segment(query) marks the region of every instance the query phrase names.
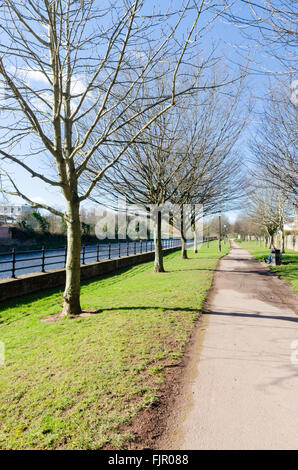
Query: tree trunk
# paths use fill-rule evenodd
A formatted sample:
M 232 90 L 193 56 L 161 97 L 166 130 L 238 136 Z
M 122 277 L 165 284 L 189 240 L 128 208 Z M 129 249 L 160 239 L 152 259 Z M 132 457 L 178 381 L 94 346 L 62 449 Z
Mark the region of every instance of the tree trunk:
M 187 252 L 186 243 L 186 239 L 184 233 L 184 225 L 183 208 L 181 207 L 180 226 L 180 232 L 182 245 L 181 248 L 181 255 L 182 259 L 188 259 Z
M 68 203 L 67 205 L 66 218 L 65 216 L 67 227 L 67 248 L 66 271 L 66 282 L 64 294 L 63 311 L 63 315 L 73 315 L 81 313 L 80 296 L 80 264 L 81 242 L 81 230 L 79 212 L 79 203 Z
M 194 253 L 198 253 L 198 239 L 196 230 L 194 230 Z
M 285 233 L 283 227 L 282 229 L 282 237 L 281 248 L 281 252 L 284 253 L 285 253 Z
M 186 244 L 187 244 L 186 240 L 184 236 L 185 235 L 181 235 L 181 240 L 182 244 L 181 251 L 181 255 L 182 259 L 188 259 L 187 250 Z
M 163 253 L 162 249 L 161 230 L 161 213 L 162 212 L 158 211 L 157 218 L 157 222 L 154 229 L 154 237 L 155 253 L 154 268 L 154 272 L 165 272 L 163 264 Z

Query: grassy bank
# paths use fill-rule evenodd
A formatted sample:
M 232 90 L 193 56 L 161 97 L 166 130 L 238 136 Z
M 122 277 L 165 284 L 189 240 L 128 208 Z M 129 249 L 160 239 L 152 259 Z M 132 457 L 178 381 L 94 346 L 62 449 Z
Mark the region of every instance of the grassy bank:
M 292 286 L 293 290 L 298 292 L 298 252 L 291 250 L 287 250 L 282 256 L 282 265 L 276 266 L 268 265 L 271 270 L 276 273 L 284 280 Z M 263 261 L 263 257 L 264 258 L 268 259 L 270 248 L 262 246 L 257 246 L 256 241 L 247 241 L 245 242 L 241 242 L 241 246 L 246 249 L 250 251 L 253 256 L 259 261 Z
M 219 255 L 216 242 L 212 242 L 209 249 L 204 246 L 196 256 L 190 251 L 191 260 L 181 260 L 178 252 L 167 256 L 165 262 L 167 273 L 152 274 L 153 263 L 147 263 L 128 269 L 121 273 L 86 283 L 82 286 L 82 304 L 84 308 L 100 308 L 101 312 L 85 318 L 65 319 L 58 322 L 45 323 L 40 321 L 41 317 L 61 311 L 62 293 L 58 290 L 16 301 L 11 301 L 1 305 L 0 341 L 5 342 L 6 354 L 6 364 L 0 367 L 0 449 L 50 449 L 55 448 L 98 449 L 107 444 L 123 449 L 132 437 L 128 432 L 121 431 L 121 424 L 126 424 L 142 409 L 149 406 L 155 401 L 162 382 L 164 368 L 176 363 L 181 356 L 206 293 L 210 286 Z M 223 245 L 222 255 L 228 251 L 228 245 Z

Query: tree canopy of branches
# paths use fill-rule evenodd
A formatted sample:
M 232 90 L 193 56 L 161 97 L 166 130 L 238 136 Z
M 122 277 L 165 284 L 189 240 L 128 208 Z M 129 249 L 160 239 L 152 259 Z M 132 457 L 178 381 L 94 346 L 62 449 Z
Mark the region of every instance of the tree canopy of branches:
M 253 223 L 265 232 L 266 238 L 270 240 L 270 245 L 274 245 L 274 235 L 279 228 L 283 234 L 284 230 L 284 220 L 289 211 L 289 206 L 284 193 L 273 184 L 269 184 L 264 188 L 257 182 L 255 185 L 255 189 L 252 193 L 251 200 L 248 212 L 251 218 Z M 284 251 L 284 244 L 282 247 L 282 251 Z
M 256 137 L 251 143 L 251 147 L 254 158 L 253 158 L 256 168 L 253 172 L 254 179 L 261 180 L 269 185 L 275 185 L 293 204 L 298 205 L 298 152 L 297 113 L 295 106 L 290 100 L 290 97 L 287 92 L 279 88 L 276 92 L 271 94 L 266 107 L 263 112 L 262 124 L 257 131 Z
M 184 231 L 187 225 L 183 212 L 184 205 L 204 205 L 204 212 L 209 213 L 213 210 L 224 210 L 228 203 L 240 196 L 243 183 L 238 158 L 233 149 L 245 124 L 245 115 L 239 111 L 243 86 L 241 80 L 230 96 L 222 95 L 216 85 L 216 81 L 213 76 L 213 86 L 203 92 L 183 98 L 172 111 L 156 120 L 142 135 L 142 139 L 135 142 L 126 152 L 121 163 L 113 166 L 105 176 L 98 190 L 99 200 L 104 192 L 110 196 L 111 204 L 116 206 L 116 198 L 120 195 L 125 197 L 129 203 L 138 204 L 145 210 L 149 210 L 149 204 L 155 207 L 164 206 L 178 208 L 179 216 L 172 220 L 174 227 L 180 231 L 182 240 L 182 256 L 187 257 Z M 161 237 L 161 212 L 158 211 L 154 235 L 155 247 L 155 272 L 164 272 Z M 94 172 L 96 172 L 98 163 L 105 156 L 101 155 L 93 158 Z M 133 128 L 129 131 L 134 134 L 137 130 Z M 140 120 L 138 126 L 143 126 Z M 95 195 L 93 201 L 97 200 Z
M 294 0 L 239 0 L 230 5 L 227 9 L 222 12 L 222 16 L 232 22 L 243 31 L 246 37 L 254 40 L 257 44 L 261 46 L 263 51 L 275 58 L 289 71 L 294 71 L 296 60 L 295 50 L 297 47 L 298 38 L 297 17 L 297 2 Z
M 179 106 L 175 106 L 175 108 L 159 118 L 142 133 L 142 138 L 138 140 L 126 151 L 121 163 L 114 165 L 106 174 L 92 200 L 96 202 L 102 199 L 104 193 L 108 196 L 113 207 L 117 207 L 117 197 L 123 196 L 129 204 L 136 204 L 145 211 L 149 211 L 151 206 L 156 207 L 156 213 L 152 216 L 157 218 L 154 230 L 155 254 L 154 272 L 164 272 L 162 249 L 161 232 L 162 214 L 160 208 L 168 202 L 175 189 L 172 183 L 175 175 L 188 158 L 188 154 L 182 156 L 181 149 L 185 128 L 183 121 L 184 114 Z M 136 131 L 135 127 L 126 128 L 123 138 L 129 140 Z M 102 158 L 107 158 L 101 155 L 93 159 L 94 171 L 96 172 Z M 144 126 L 141 119 L 137 123 L 138 128 Z M 155 218 L 151 218 L 152 223 Z M 176 185 L 180 183 L 176 181 Z
M 187 259 L 186 240 L 184 233 L 182 213 L 184 205 L 202 205 L 202 216 L 226 210 L 239 203 L 239 199 L 244 197 L 245 179 L 241 169 L 241 163 L 235 147 L 246 124 L 246 113 L 240 110 L 243 91 L 243 81 L 239 81 L 238 86 L 233 88 L 233 93 L 223 96 L 214 89 L 209 93 L 203 103 L 194 102 L 188 115 L 187 125 L 188 129 L 183 134 L 182 149 L 182 158 L 187 157 L 184 165 L 179 166 L 169 187 L 175 188 L 171 192 L 170 202 L 179 206 L 181 210 L 180 229 L 182 244 L 182 257 Z M 193 228 L 195 251 L 197 251 L 197 239 L 195 214 L 193 213 L 190 222 Z
M 183 0 L 175 10 L 170 2 L 157 3 L 140 0 L 107 2 L 60 0 L 4 0 L 0 6 L 0 80 L 5 89 L 5 99 L 0 106 L 2 113 L 0 154 L 2 159 L 2 174 L 7 176 L 9 194 L 21 197 L 35 207 L 40 207 L 64 218 L 67 226 L 67 255 L 63 315 L 81 313 L 80 296 L 80 265 L 81 231 L 79 212 L 81 202 L 88 198 L 107 170 L 117 163 L 127 150 L 152 123 L 175 105 L 176 98 L 198 86 L 197 73 L 200 54 L 198 40 L 213 19 L 212 15 L 204 15 L 214 2 Z M 15 164 L 28 174 L 62 193 L 65 203 L 65 213 L 47 204 L 38 204 L 31 200 L 26 190 L 11 175 Z M 97 151 L 103 152 L 118 139 L 119 131 L 127 126 L 133 127 L 144 116 L 148 116 L 132 135 L 118 147 L 118 152 L 92 175 L 89 185 L 81 191 L 80 180 L 89 169 L 89 162 Z M 166 77 L 163 95 L 156 95 L 154 82 Z M 145 86 L 149 92 L 148 100 L 139 104 L 139 93 Z

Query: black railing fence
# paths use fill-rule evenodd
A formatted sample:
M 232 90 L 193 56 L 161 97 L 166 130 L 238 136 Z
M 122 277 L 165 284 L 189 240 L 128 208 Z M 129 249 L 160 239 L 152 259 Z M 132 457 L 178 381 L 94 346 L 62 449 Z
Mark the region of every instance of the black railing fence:
M 54 249 L 47 249 L 43 247 L 41 249 L 26 251 L 16 251 L 14 247 L 10 252 L 0 253 L 0 278 L 5 278 L 9 277 L 14 278 L 19 274 L 23 274 L 37 272 L 46 272 L 47 269 L 63 268 L 66 264 L 67 250 L 66 246 Z M 111 259 L 154 251 L 154 244 L 153 240 L 141 240 L 137 241 L 127 241 L 116 243 L 99 243 L 91 245 L 82 245 L 81 252 L 81 264 L 84 265 L 91 262 L 99 262 L 106 259 Z M 162 245 L 164 249 L 177 247 L 181 245 L 181 240 L 176 238 L 162 239 Z

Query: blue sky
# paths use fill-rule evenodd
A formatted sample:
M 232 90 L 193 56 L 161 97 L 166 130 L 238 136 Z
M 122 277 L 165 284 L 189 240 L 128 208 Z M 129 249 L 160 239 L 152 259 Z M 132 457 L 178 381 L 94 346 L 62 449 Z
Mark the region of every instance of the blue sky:
M 254 100 L 254 112 L 250 118 L 250 124 L 242 136 L 240 148 L 242 159 L 244 165 L 249 165 L 248 161 L 249 153 L 248 142 L 253 136 L 258 126 L 262 119 L 262 108 L 265 103 L 265 98 L 269 80 L 273 75 L 264 73 L 267 71 L 283 72 L 281 65 L 269 57 L 264 48 L 258 46 L 255 42 L 244 37 L 243 32 L 251 35 L 255 34 L 257 30 L 243 30 L 224 20 L 219 18 L 213 25 L 212 29 L 205 35 L 201 39 L 200 47 L 203 55 L 206 55 L 214 43 L 218 46 L 216 54 L 219 57 L 224 56 L 227 67 L 232 73 L 237 73 L 239 64 L 243 64 L 248 54 L 253 60 L 250 65 L 250 73 L 246 83 L 248 95 L 249 93 Z M 64 206 L 64 200 L 62 195 L 55 189 L 51 187 L 45 187 L 45 184 L 36 178 L 32 178 L 19 167 L 14 165 L 11 170 L 17 183 L 31 199 L 37 202 L 45 202 L 63 210 Z M 233 211 L 226 215 L 230 216 L 231 220 L 235 220 L 238 211 Z M 240 2 L 236 3 L 236 7 L 243 10 L 243 4 Z M 92 204 L 87 201 L 83 204 L 86 208 L 91 207 Z M 48 171 L 46 164 L 42 166 L 44 172 Z M 14 197 L 10 197 L 11 201 L 19 201 L 19 199 Z

